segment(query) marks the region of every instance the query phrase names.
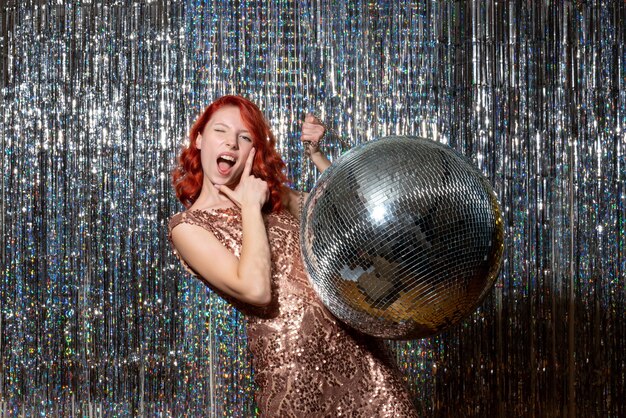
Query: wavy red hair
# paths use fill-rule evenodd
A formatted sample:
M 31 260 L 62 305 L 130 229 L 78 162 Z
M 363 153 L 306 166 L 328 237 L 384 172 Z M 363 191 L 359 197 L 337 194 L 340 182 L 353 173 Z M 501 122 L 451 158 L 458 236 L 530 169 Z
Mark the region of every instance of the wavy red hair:
M 252 174 L 257 177 L 267 182 L 270 193 L 270 197 L 262 209 L 266 212 L 279 212 L 282 208 L 282 199 L 284 184 L 287 180 L 284 172 L 285 164 L 275 148 L 276 140 L 265 117 L 257 106 L 250 101 L 240 96 L 227 95 L 219 98 L 209 105 L 193 124 L 189 133 L 189 143 L 182 151 L 178 159 L 178 164 L 172 172 L 172 182 L 178 198 L 185 207 L 189 208 L 197 199 L 201 191 L 203 180 L 203 173 L 200 154 L 200 150 L 196 148 L 195 141 L 198 135 L 202 133 L 206 125 L 216 111 L 225 106 L 235 106 L 239 108 L 242 120 L 251 135 L 256 152 L 253 163 Z

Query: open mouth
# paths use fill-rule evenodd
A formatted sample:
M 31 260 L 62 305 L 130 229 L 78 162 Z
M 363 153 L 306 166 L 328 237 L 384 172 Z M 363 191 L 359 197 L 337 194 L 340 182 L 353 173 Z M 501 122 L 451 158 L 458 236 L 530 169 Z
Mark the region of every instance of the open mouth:
M 228 173 L 235 164 L 236 163 L 236 159 L 233 155 L 221 154 L 223 155 L 219 155 L 217 159 L 217 163 L 218 169 L 221 174 L 228 174 Z

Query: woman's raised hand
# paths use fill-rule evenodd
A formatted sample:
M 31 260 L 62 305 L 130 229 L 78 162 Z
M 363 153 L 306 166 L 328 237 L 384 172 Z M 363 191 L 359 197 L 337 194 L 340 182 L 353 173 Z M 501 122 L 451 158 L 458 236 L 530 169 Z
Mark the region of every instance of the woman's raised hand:
M 306 152 L 309 156 L 319 151 L 319 144 L 323 136 L 324 136 L 325 128 L 320 120 L 310 113 L 308 113 L 302 125 L 301 139 L 305 147 Z
M 320 143 L 325 133 L 326 129 L 321 121 L 310 113 L 306 115 L 306 116 L 302 126 L 301 139 L 305 148 L 305 152 L 319 171 L 322 172 L 330 166 L 330 160 L 320 151 Z
M 254 157 L 256 153 L 255 147 L 251 149 L 247 159 L 239 182 L 233 191 L 226 185 L 217 186 L 220 192 L 226 196 L 240 208 L 257 205 L 260 209 L 266 203 L 269 197 L 269 190 L 266 182 L 256 177 L 251 173 Z

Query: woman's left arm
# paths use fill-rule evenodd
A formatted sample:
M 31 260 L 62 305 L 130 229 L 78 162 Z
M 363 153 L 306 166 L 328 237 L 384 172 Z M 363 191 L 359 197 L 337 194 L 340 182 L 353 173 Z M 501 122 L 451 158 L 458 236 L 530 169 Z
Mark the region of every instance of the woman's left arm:
M 305 152 L 309 157 L 320 173 L 326 170 L 331 164 L 330 160 L 320 151 L 320 144 L 325 132 L 325 128 L 321 121 L 311 114 L 307 114 L 302 125 L 301 140 L 305 148 Z M 309 193 L 288 189 L 284 201 L 284 205 L 289 212 L 295 217 L 299 219 L 301 215 L 302 206 Z

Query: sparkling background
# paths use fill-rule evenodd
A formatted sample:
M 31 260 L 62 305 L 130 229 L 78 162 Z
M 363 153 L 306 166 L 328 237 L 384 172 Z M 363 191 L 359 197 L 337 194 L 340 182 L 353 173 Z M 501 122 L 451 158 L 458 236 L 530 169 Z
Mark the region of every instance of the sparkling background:
M 504 211 L 506 239 L 505 259 L 497 287 L 473 316 L 444 334 L 429 339 L 393 344 L 422 416 L 626 416 L 626 373 L 626 3 L 622 1 L 347 1 L 325 0 L 219 1 L 2 1 L 0 11 L 0 207 L 0 416 L 250 416 L 255 411 L 244 327 L 239 315 L 181 270 L 167 244 L 167 219 L 180 209 L 167 178 L 193 118 L 209 101 L 225 93 L 242 93 L 260 105 L 274 128 L 294 186 L 309 190 L 316 176 L 301 155 L 298 121 L 308 109 L 320 115 L 332 129 L 325 148 L 333 158 L 358 143 L 385 135 L 420 135 L 444 142 L 470 158 L 491 179 Z

